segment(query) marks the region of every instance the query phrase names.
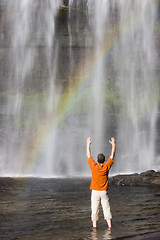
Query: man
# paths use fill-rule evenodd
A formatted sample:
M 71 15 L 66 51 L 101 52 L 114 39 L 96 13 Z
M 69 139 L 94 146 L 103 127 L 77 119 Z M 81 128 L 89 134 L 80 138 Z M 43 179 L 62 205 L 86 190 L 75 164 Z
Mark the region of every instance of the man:
M 115 154 L 115 139 L 113 138 L 112 137 L 109 141 L 112 146 L 111 153 L 111 155 L 105 164 L 105 157 L 102 153 L 97 156 L 97 163 L 94 161 L 91 155 L 90 144 L 92 143 L 92 139 L 89 137 L 87 140 L 87 147 L 86 152 L 88 159 L 88 163 L 92 171 L 92 178 L 90 188 L 92 190 L 91 199 L 91 208 L 92 212 L 91 217 L 93 224 L 93 228 L 97 229 L 96 228 L 97 226 L 97 222 L 99 218 L 98 214 L 99 212 L 99 205 L 101 201 L 104 217 L 108 225 L 108 228 L 111 229 L 112 223 L 112 216 L 111 214 L 109 201 L 108 194 L 107 189 L 108 191 L 108 174 L 111 167 L 113 163 L 113 161 Z

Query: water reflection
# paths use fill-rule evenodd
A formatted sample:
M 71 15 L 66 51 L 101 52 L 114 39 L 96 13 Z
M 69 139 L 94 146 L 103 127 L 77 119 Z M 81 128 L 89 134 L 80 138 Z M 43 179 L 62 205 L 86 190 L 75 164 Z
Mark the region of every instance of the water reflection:
M 108 230 L 108 229 L 104 231 L 104 232 L 100 237 L 98 230 L 94 229 L 93 228 L 91 235 L 91 240 L 101 240 L 99 239 L 104 240 L 108 240 L 112 239 L 112 237 L 111 230 Z
M 104 240 L 107 239 L 112 239 L 112 237 L 111 230 L 106 230 L 103 236 L 103 238 Z

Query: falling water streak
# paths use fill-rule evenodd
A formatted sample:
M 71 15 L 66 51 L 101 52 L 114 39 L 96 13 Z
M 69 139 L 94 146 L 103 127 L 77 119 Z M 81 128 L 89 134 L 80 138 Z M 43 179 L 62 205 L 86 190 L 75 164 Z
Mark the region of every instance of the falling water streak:
M 58 94 L 55 89 L 55 82 L 57 65 L 56 67 L 58 52 L 58 45 L 56 45 L 54 40 L 55 28 L 55 17 L 61 1 L 52 1 L 48 0 L 35 3 L 33 0 L 23 0 L 19 1 L 17 0 L 9 4 L 8 8 L 9 12 L 13 8 L 17 14 L 15 19 L 12 24 L 13 34 L 12 32 L 11 57 L 10 80 L 8 84 L 8 88 L 10 92 L 8 99 L 7 112 L 8 110 L 8 116 L 13 116 L 17 123 L 16 129 L 12 128 L 6 130 L 11 139 L 8 146 L 8 141 L 4 149 L 3 158 L 4 163 L 3 170 L 3 176 L 17 176 L 23 174 L 24 166 L 28 163 L 24 162 L 29 160 L 24 156 L 27 156 L 27 139 L 31 131 L 33 121 L 37 121 L 37 118 L 43 117 L 40 109 L 34 106 L 35 111 L 29 110 L 28 113 L 24 112 L 23 105 L 27 94 L 25 86 L 32 77 L 33 69 L 35 65 L 35 61 L 39 54 L 40 50 L 39 46 L 45 46 L 44 49 L 46 56 L 48 71 L 48 79 L 46 83 L 46 91 L 45 95 L 46 109 L 47 110 L 45 114 L 49 115 L 55 111 L 58 100 Z M 21 133 L 21 128 L 20 123 L 23 119 L 24 117 L 27 124 L 23 129 L 24 133 L 22 137 Z M 47 160 L 49 159 L 49 165 L 52 164 L 49 157 L 46 161 L 47 170 L 51 170 L 51 166 L 48 166 Z M 17 141 L 20 145 L 21 148 L 17 149 Z M 32 40 L 33 36 L 36 38 L 33 45 Z M 45 39 L 43 43 L 41 39 Z M 35 26 L 37 32 L 35 32 Z
M 59 91 L 56 87 L 56 83 L 55 82 L 57 73 L 58 65 L 59 44 L 55 39 L 55 18 L 58 10 L 61 3 L 61 1 L 55 1 L 47 0 L 44 7 L 42 3 L 41 10 L 42 14 L 41 18 L 38 23 L 39 27 L 44 24 L 44 29 L 42 29 L 42 32 L 44 32 L 45 38 L 45 52 L 47 61 L 48 73 L 49 76 L 47 84 L 46 93 L 46 107 L 48 118 L 50 118 L 50 116 L 56 115 L 57 111 L 58 104 L 60 92 Z M 55 148 L 54 144 L 55 140 L 55 132 L 53 132 L 53 133 L 46 143 L 44 147 L 44 151 L 39 158 L 40 158 L 39 164 L 32 170 L 32 174 L 39 176 L 51 177 L 53 173 L 53 163 Z M 45 124 L 49 124 L 46 120 Z
M 34 58 L 34 51 L 30 49 L 27 49 L 27 45 L 29 45 L 29 39 L 30 23 L 29 19 L 31 19 L 32 18 L 30 9 L 32 2 L 31 0 L 26 1 L 22 0 L 21 2 L 17 1 L 15 1 L 14 6 L 15 8 L 19 9 L 19 13 L 21 17 L 21 20 L 18 18 L 15 24 L 14 28 L 13 41 L 12 39 L 13 47 L 13 53 L 15 57 L 15 65 L 13 71 L 15 71 L 15 82 L 13 86 L 15 88 L 13 88 L 15 92 L 14 101 L 14 105 L 10 104 L 9 113 L 13 112 L 11 113 L 14 115 L 19 115 L 22 109 L 21 108 L 22 101 L 23 95 L 23 89 L 25 80 L 27 75 L 32 69 Z M 25 8 L 25 13 L 24 11 Z
M 53 115 L 53 110 L 54 112 L 56 108 L 55 104 L 57 101 L 56 91 L 55 86 L 55 82 L 57 71 L 57 66 L 59 49 L 59 45 L 56 41 L 55 43 L 55 19 L 59 6 L 61 3 L 62 2 L 57 0 L 51 1 L 52 0 L 47 0 L 47 6 L 44 14 L 45 18 L 44 17 L 45 21 L 43 20 L 44 19 L 40 20 L 45 22 L 46 29 L 45 30 L 47 36 L 45 39 L 46 45 L 45 43 L 46 48 L 46 52 L 48 65 L 49 78 L 47 98 L 48 99 L 47 108 L 49 114 L 52 113 Z M 43 7 L 42 10 L 43 12 Z
M 20 121 L 23 113 L 23 109 L 21 108 L 24 97 L 24 86 L 26 79 L 32 70 L 35 55 L 35 51 L 29 48 L 30 40 L 29 31 L 30 33 L 30 22 L 32 18 L 32 14 L 30 9 L 32 2 L 31 0 L 27 1 L 24 0 L 20 1 L 15 1 L 9 4 L 9 9 L 13 8 L 17 10 L 18 14 L 17 19 L 13 21 L 14 25 L 13 26 L 12 42 L 11 63 L 9 82 L 8 88 L 10 93 L 8 100 L 7 107 L 8 116 L 13 117 L 16 121 Z M 21 137 L 20 129 L 13 130 L 11 127 L 8 131 L 8 136 L 13 137 L 9 142 L 10 146 L 8 148 L 8 141 L 4 149 L 5 152 L 4 155 L 5 166 L 4 171 L 4 175 L 11 175 L 14 173 L 18 174 L 22 172 L 23 159 L 22 155 L 25 150 L 25 139 Z M 15 141 L 20 142 L 21 140 L 21 149 L 17 152 L 14 145 Z M 27 132 L 27 129 L 24 130 Z
M 69 0 L 68 7 L 68 25 L 69 41 L 69 48 L 70 64 L 70 74 L 72 77 L 73 71 L 73 67 L 74 61 L 72 49 L 73 40 L 72 33 L 72 19 L 71 21 L 72 17 L 72 11 L 73 1 L 75 0 Z
M 69 77 L 70 75 L 69 82 L 70 90 L 72 93 L 72 86 L 74 79 L 73 80 L 74 70 L 74 64 L 75 60 L 74 58 L 73 47 L 74 47 L 76 43 L 75 36 L 77 36 L 77 31 L 79 23 L 78 12 L 77 10 L 79 5 L 79 1 L 69 0 L 68 5 L 68 25 L 69 43 Z M 73 134 L 71 138 L 68 138 L 68 142 L 67 155 L 71 162 L 74 161 L 74 152 L 73 148 L 74 142 L 74 133 L 71 134 Z M 73 164 L 68 164 L 67 169 L 67 174 L 72 175 L 73 169 Z M 65 157 L 66 156 L 61 156 L 62 161 Z M 75 14 L 75 10 L 76 12 L 76 17 Z M 74 18 L 74 22 L 73 20 Z
M 120 38 L 120 49 L 119 53 L 121 56 L 123 62 L 117 74 L 121 95 L 124 98 L 126 106 L 126 116 L 129 120 L 129 124 L 124 124 L 124 118 L 119 124 L 118 137 L 122 154 L 121 155 L 121 165 L 124 166 L 123 162 L 126 162 L 125 167 L 123 167 L 123 171 L 144 171 L 145 169 L 154 168 L 153 164 L 155 156 L 154 154 L 155 138 L 155 130 L 157 114 L 157 96 L 153 96 L 154 75 L 155 53 L 154 33 L 155 15 L 156 17 L 155 8 L 155 2 L 150 3 L 150 1 L 131 1 L 119 0 L 120 22 L 120 26 L 124 24 L 125 21 L 130 21 L 131 28 L 129 36 L 121 33 Z M 120 167 L 119 171 L 122 171 L 122 167 Z M 124 133 L 124 126 L 126 130 Z M 144 125 L 147 124 L 147 127 Z
M 104 82 L 105 74 L 107 74 L 107 69 L 105 69 L 104 60 L 105 59 L 101 59 L 96 66 L 91 77 L 92 79 L 91 84 L 92 92 L 92 96 L 93 102 L 91 107 L 90 116 L 88 116 L 89 122 L 93 121 L 93 128 L 92 132 L 93 136 L 95 149 L 94 150 L 96 155 L 100 152 L 102 152 L 102 144 L 104 140 L 104 133 L 103 135 L 104 129 L 104 120 L 105 122 L 104 115 Z M 107 0 L 100 1 L 98 0 L 92 1 L 94 0 L 88 0 L 88 12 L 89 12 L 91 28 L 93 29 L 94 33 L 93 37 L 94 39 L 95 54 L 96 58 L 98 58 L 101 48 L 101 46 L 103 43 L 105 35 L 107 20 L 109 8 L 109 1 Z M 101 13 L 101 17 L 99 17 L 100 12 Z

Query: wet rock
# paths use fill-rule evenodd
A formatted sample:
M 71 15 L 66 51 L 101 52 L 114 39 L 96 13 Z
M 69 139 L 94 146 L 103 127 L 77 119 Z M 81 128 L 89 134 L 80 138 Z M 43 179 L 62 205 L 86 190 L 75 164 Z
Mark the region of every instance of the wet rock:
M 148 170 L 148 171 L 140 173 L 140 176 L 152 177 L 156 175 L 156 172 L 153 170 Z
M 157 172 L 153 170 L 148 170 L 150 171 L 143 172 L 139 174 L 138 173 L 127 175 L 119 175 L 109 178 L 110 184 L 121 186 L 155 186 L 160 185 L 160 171 Z

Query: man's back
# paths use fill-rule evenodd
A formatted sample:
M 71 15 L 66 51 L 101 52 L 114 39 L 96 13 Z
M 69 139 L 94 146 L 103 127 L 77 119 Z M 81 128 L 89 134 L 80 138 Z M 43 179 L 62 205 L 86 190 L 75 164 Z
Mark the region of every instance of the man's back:
M 106 163 L 100 164 L 101 163 L 96 163 L 91 156 L 88 159 L 88 163 L 92 171 L 92 178 L 91 182 L 90 189 L 95 190 L 102 191 L 104 190 L 108 190 L 108 173 L 113 163 L 113 160 L 110 158 L 108 159 Z

